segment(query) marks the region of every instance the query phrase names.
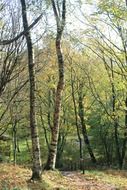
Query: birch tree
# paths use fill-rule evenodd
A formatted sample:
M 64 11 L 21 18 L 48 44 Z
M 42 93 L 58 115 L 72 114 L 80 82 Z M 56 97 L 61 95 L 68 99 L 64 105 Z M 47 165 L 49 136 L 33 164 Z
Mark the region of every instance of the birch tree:
M 62 8 L 60 8 L 60 3 L 59 5 L 58 1 L 51 0 L 53 10 L 56 22 L 57 27 L 56 42 L 55 40 L 56 47 L 56 51 L 58 63 L 58 75 L 59 75 L 57 87 L 55 96 L 54 111 L 53 121 L 53 125 L 51 133 L 51 141 L 50 146 L 49 153 L 45 169 L 49 170 L 50 169 L 55 169 L 56 159 L 57 152 L 57 148 L 59 132 L 60 111 L 61 107 L 61 102 L 62 94 L 64 86 L 64 60 L 62 51 L 61 46 L 61 40 L 63 32 L 65 26 L 66 14 L 66 0 L 62 0 Z
M 30 31 L 27 30 L 28 28 L 27 12 L 26 8 L 26 4 L 25 0 L 21 0 L 22 12 L 22 17 L 24 30 L 26 31 L 25 34 L 26 41 L 27 45 L 28 57 L 28 69 L 29 73 L 30 95 L 30 126 L 31 130 L 32 148 L 33 160 L 32 177 L 30 177 L 34 180 L 35 179 L 40 179 L 41 177 L 41 161 L 40 150 L 39 137 L 37 125 L 36 120 L 36 116 L 35 103 L 36 99 L 35 92 L 36 88 L 35 81 L 35 67 L 34 58 L 32 42 Z

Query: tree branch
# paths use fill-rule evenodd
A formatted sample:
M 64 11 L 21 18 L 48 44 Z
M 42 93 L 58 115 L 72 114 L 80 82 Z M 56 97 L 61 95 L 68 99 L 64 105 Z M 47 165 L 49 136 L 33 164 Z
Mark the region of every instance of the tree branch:
M 25 35 L 26 33 L 27 32 L 35 26 L 39 21 L 42 17 L 43 15 L 43 13 L 41 13 L 33 22 L 27 29 L 28 30 L 24 30 L 19 34 L 15 37 L 11 39 L 6 40 L 2 40 L 2 42 L 0 39 L 0 45 L 7 45 L 13 43 L 13 42 L 18 40 L 21 36 Z

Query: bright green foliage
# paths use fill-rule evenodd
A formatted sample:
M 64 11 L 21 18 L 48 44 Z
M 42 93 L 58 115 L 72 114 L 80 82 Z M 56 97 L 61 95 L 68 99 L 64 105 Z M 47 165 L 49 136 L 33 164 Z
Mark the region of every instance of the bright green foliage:
M 116 149 L 115 128 L 115 123 L 117 120 L 117 130 L 118 142 L 121 156 L 126 135 L 126 122 L 125 120 L 127 108 L 126 102 L 127 90 L 127 49 L 126 45 L 127 41 L 127 9 L 124 0 L 92 1 L 88 0 L 84 7 L 84 1 L 76 1 L 82 9 L 81 17 L 73 21 L 81 20 L 83 26 L 81 30 L 79 29 L 78 35 L 73 30 L 73 34 L 68 33 L 70 25 L 66 28 L 62 41 L 62 48 L 64 53 L 65 69 L 65 85 L 62 99 L 60 121 L 60 132 L 58 146 L 58 161 L 57 166 L 63 169 L 79 169 L 79 140 L 77 135 L 76 120 L 73 100 L 72 95 L 72 82 L 74 89 L 74 95 L 77 112 L 77 122 L 82 141 L 82 150 L 85 161 L 85 167 L 92 166 L 89 154 L 84 144 L 79 113 L 79 93 L 82 88 L 84 112 L 84 119 L 89 139 L 99 165 L 104 165 L 114 167 L 118 167 L 118 158 Z M 42 7 L 43 1 L 40 0 L 36 1 L 27 1 L 27 7 L 32 18 L 36 17 L 41 11 L 41 7 L 46 10 L 43 18 L 39 24 L 35 30 L 30 30 L 35 41 L 34 46 L 36 73 L 36 98 L 37 124 L 39 128 L 39 134 L 41 149 L 41 154 L 43 167 L 46 161 L 49 149 L 48 148 L 51 136 L 51 129 L 53 125 L 54 102 L 57 85 L 58 77 L 57 61 L 55 49 L 54 28 L 54 22 L 52 19 L 51 4 L 50 0 L 46 1 Z M 9 145 L 11 154 L 6 159 L 6 141 L 0 143 L 0 157 L 1 161 L 14 162 L 14 157 L 15 139 L 16 145 L 16 163 L 31 166 L 32 157 L 31 156 L 31 142 L 29 124 L 29 86 L 27 64 L 27 56 L 26 47 L 22 39 L 21 51 L 18 55 L 18 61 L 10 79 L 0 97 L 0 117 L 5 112 L 4 116 L 0 119 L 0 128 L 1 134 L 5 129 L 5 134 L 10 137 Z M 87 7 L 87 3 L 96 5 L 96 6 L 89 18 L 84 17 L 85 7 Z M 71 1 L 72 5 L 68 6 L 67 23 L 71 22 L 71 14 L 73 14 L 73 2 Z M 40 36 L 41 30 L 46 24 L 45 34 L 38 39 L 36 39 L 35 31 L 37 28 Z M 2 49 L 0 55 L 6 58 L 7 52 L 11 53 L 11 46 Z M 7 23 L 0 19 L 0 33 L 6 32 L 3 27 L 4 23 L 8 29 Z M 0 59 L 0 73 L 5 64 Z M 18 88 L 23 85 L 24 81 L 27 81 L 23 87 L 13 96 Z M 125 155 L 123 167 L 127 168 L 126 161 L 127 157 Z M 3 36 L 8 37 L 9 29 Z M 16 56 L 14 54 L 9 57 Z M 16 121 L 16 129 L 14 126 Z M 1 80 L 3 75 L 0 75 Z M 11 60 L 9 59 L 6 64 Z

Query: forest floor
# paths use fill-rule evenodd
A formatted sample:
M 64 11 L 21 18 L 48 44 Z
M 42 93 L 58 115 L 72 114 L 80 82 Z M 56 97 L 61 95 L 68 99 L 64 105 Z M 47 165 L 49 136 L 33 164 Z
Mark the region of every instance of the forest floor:
M 71 172 L 63 171 L 65 172 L 53 171 L 47 171 L 43 172 L 42 178 L 42 182 L 31 181 L 29 180 L 31 175 L 31 171 L 29 169 L 19 166 L 15 166 L 8 164 L 0 164 L 0 190 L 127 190 L 127 172 L 125 171 L 113 170 L 102 170 L 104 171 L 97 170 L 93 170 L 85 171 L 85 175 L 80 172 Z

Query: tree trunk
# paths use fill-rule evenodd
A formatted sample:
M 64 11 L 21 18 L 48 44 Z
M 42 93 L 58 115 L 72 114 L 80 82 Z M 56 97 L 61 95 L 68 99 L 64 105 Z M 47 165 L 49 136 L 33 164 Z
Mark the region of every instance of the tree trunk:
M 42 115 L 42 108 L 40 104 L 40 114 L 41 122 L 43 129 L 45 140 L 48 150 L 49 152 L 49 142 L 47 133 L 47 129 L 46 129 Z
M 31 134 L 32 146 L 33 166 L 32 171 L 32 175 L 31 179 L 40 179 L 41 177 L 41 162 L 40 149 L 39 138 L 37 125 L 36 121 L 35 104 L 35 89 L 36 91 L 35 82 L 35 76 L 34 59 L 32 43 L 30 32 L 30 31 L 27 30 L 28 26 L 27 13 L 26 9 L 26 5 L 25 0 L 19 0 L 21 1 L 22 11 L 23 26 L 25 31 L 26 31 L 25 35 L 27 44 L 28 56 L 28 65 L 29 73 L 30 91 L 30 122 Z
M 84 139 L 84 143 L 86 144 L 89 154 L 91 158 L 91 161 L 94 163 L 96 163 L 96 159 L 92 150 L 89 139 L 87 134 L 86 125 L 84 119 L 84 113 L 83 98 L 82 92 L 82 88 L 80 85 L 79 94 L 79 115 L 81 122 L 82 132 Z
M 127 8 L 127 0 L 125 0 L 126 6 Z
M 80 169 L 82 164 L 81 163 L 82 161 L 81 160 L 83 159 L 82 146 L 82 138 L 81 138 L 79 126 L 78 121 L 78 115 L 76 103 L 74 91 L 74 83 L 72 75 L 72 68 L 71 71 L 71 82 L 72 96 L 74 108 L 75 118 L 75 123 L 77 131 L 77 134 L 79 142 L 79 149 L 80 163 Z
M 17 130 L 16 126 L 17 124 L 16 119 L 13 124 L 13 161 L 14 165 L 16 165 L 17 157 Z
M 126 153 L 127 139 L 127 94 L 126 92 L 125 105 L 125 128 L 124 137 L 122 151 L 122 167 L 123 165 L 124 160 Z M 124 51 L 125 55 L 126 66 L 127 64 L 127 53 L 126 42 L 125 44 L 123 40 Z M 127 9 L 127 0 L 125 0 L 126 6 Z
M 126 107 L 125 112 L 125 128 L 124 137 L 122 151 L 122 166 L 123 164 L 126 153 L 127 139 L 127 97 L 126 95 L 125 104 L 125 109 Z
M 61 103 L 62 93 L 64 85 L 64 65 L 63 56 L 61 52 L 60 41 L 57 36 L 56 43 L 56 47 L 58 60 L 59 72 L 59 81 L 57 87 L 55 101 L 55 107 L 53 119 L 53 125 L 51 133 L 51 142 L 49 152 L 48 159 L 45 169 L 55 169 L 56 157 L 57 151 L 57 147 L 59 131 L 59 125 L 60 115 Z
M 58 141 L 57 150 L 56 164 L 56 168 L 60 168 L 62 165 L 60 162 L 64 148 L 64 147 L 66 140 L 66 135 L 61 133 L 59 133 Z
M 116 96 L 115 92 L 114 79 L 114 73 L 113 68 L 114 70 L 112 60 L 111 58 L 111 80 L 112 96 L 112 109 L 114 116 L 114 133 L 115 139 L 116 149 L 116 153 L 118 161 L 119 167 L 121 170 L 122 166 L 122 159 L 120 151 L 119 136 L 118 132 L 118 128 L 119 124 L 118 123 L 118 119 L 116 115 Z
M 56 50 L 58 62 L 59 76 L 58 83 L 57 87 L 55 100 L 54 105 L 54 106 L 53 125 L 51 133 L 51 140 L 49 152 L 48 159 L 45 168 L 47 170 L 51 170 L 55 169 L 56 159 L 57 152 L 57 148 L 59 132 L 59 125 L 60 115 L 61 103 L 62 93 L 64 86 L 64 61 L 62 52 L 61 47 L 61 39 L 63 32 L 65 24 L 66 6 L 66 0 L 63 0 L 62 5 L 62 21 L 59 14 L 57 11 L 57 8 L 55 3 L 54 0 L 52 0 L 52 5 L 54 13 L 56 19 L 57 27 L 56 45 Z

